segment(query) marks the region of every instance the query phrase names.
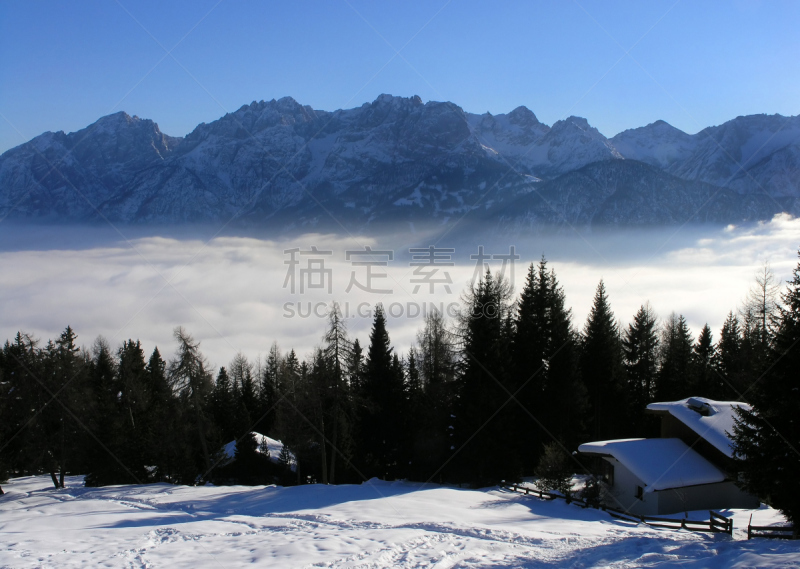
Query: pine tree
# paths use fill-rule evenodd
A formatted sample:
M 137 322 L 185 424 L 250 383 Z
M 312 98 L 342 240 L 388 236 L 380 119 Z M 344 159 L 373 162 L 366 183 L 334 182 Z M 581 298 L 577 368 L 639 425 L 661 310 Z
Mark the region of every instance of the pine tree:
M 64 488 L 64 477 L 68 470 L 68 463 L 81 468 L 79 453 L 83 440 L 88 433 L 82 425 L 81 416 L 87 417 L 83 407 L 85 400 L 85 361 L 76 343 L 77 336 L 69 325 L 55 343 L 48 345 L 44 376 L 37 380 L 45 383 L 45 389 L 52 398 L 58 394 L 57 405 L 50 406 L 42 412 L 48 426 L 49 435 L 46 440 L 46 444 L 50 473 L 56 487 Z M 54 475 L 58 470 L 58 480 Z
M 231 382 L 225 367 L 220 367 L 218 372 L 213 391 L 211 401 L 211 411 L 215 422 L 219 428 L 223 441 L 227 442 L 236 439 L 241 433 L 238 432 L 237 425 L 234 415 L 236 407 Z
M 330 455 L 329 482 L 335 483 L 338 463 L 343 459 L 348 463 L 352 443 L 351 434 L 351 425 L 349 403 L 349 391 L 346 372 L 352 361 L 352 345 L 347 334 L 346 324 L 338 304 L 334 302 L 329 313 L 328 329 L 324 337 L 325 346 L 324 351 L 327 373 L 327 407 L 329 414 L 328 422 L 330 431 Z
M 254 428 L 258 432 L 265 434 L 271 433 L 276 422 L 279 393 L 283 392 L 282 359 L 277 342 L 272 343 L 263 369 L 259 374 L 258 399 L 257 420 Z
M 2 422 L 10 438 L 3 442 L 4 461 L 11 465 L 11 469 L 18 472 L 30 472 L 41 471 L 43 467 L 43 450 L 47 434 L 41 414 L 30 415 L 30 409 L 40 409 L 49 401 L 50 397 L 36 378 L 42 374 L 41 351 L 38 346 L 38 341 L 28 334 L 18 332 L 12 343 L 6 342 L 3 350 L 4 368 L 4 378 L 7 382 L 10 410 L 2 415 Z
M 717 395 L 719 399 L 732 401 L 739 400 L 745 387 L 742 369 L 744 364 L 742 346 L 743 338 L 738 317 L 730 311 L 724 323 L 716 349 L 714 367 L 717 373 Z
M 519 390 L 518 399 L 524 409 L 516 411 L 520 421 L 514 431 L 528 434 L 522 440 L 523 444 L 517 452 L 522 456 L 524 472 L 532 472 L 546 443 L 551 442 L 553 437 L 570 445 L 577 444 L 582 435 L 586 400 L 585 388 L 578 373 L 577 358 L 577 339 L 571 323 L 571 312 L 566 307 L 565 296 L 553 270 L 548 270 L 544 256 L 537 267 L 530 266 L 525 284 L 519 298 L 512 336 L 512 357 L 515 389 Z
M 207 363 L 199 348 L 199 343 L 194 340 L 191 335 L 179 326 L 174 331 L 174 336 L 178 343 L 175 359 L 171 363 L 169 369 L 170 382 L 174 391 L 180 394 L 182 407 L 187 417 L 193 424 L 195 435 L 193 439 L 196 444 L 192 451 L 194 463 L 186 465 L 182 478 L 188 478 L 193 470 L 202 477 L 211 471 L 211 454 L 209 447 L 215 448 L 218 441 L 215 436 L 213 420 L 210 416 L 210 404 L 213 382 L 210 374 L 207 370 Z
M 467 290 L 463 300 L 465 306 L 460 318 L 461 358 L 458 375 L 454 427 L 454 464 L 458 471 L 453 477 L 458 481 L 465 481 L 477 486 L 516 479 L 521 475 L 521 458 L 516 451 L 511 426 L 517 415 L 510 367 L 508 320 L 511 309 L 511 291 L 507 282 L 487 271 L 484 277 Z M 494 453 L 486 453 L 487 448 L 492 448 Z
M 716 398 L 715 388 L 716 384 L 716 373 L 714 369 L 714 365 L 715 349 L 713 341 L 713 336 L 709 325 L 705 324 L 693 348 L 691 368 L 691 375 L 692 391 L 696 394 L 700 396 L 712 399 Z
M 691 367 L 694 342 L 684 316 L 673 313 L 665 323 L 662 333 L 661 346 L 661 365 L 658 373 L 655 397 L 660 401 L 673 401 L 692 396 Z
M 622 342 L 623 354 L 623 361 L 627 374 L 627 415 L 629 419 L 625 435 L 635 436 L 642 433 L 645 421 L 644 412 L 647 405 L 652 401 L 655 394 L 656 376 L 658 369 L 658 359 L 659 341 L 656 328 L 657 318 L 648 302 L 640 307 L 624 334 Z
M 617 438 L 624 430 L 623 420 L 625 408 L 622 386 L 624 382 L 622 363 L 622 353 L 619 330 L 609 304 L 604 284 L 602 279 L 597 288 L 592 307 L 584 329 L 581 348 L 581 368 L 583 380 L 588 391 L 591 408 L 590 430 L 596 440 Z
M 413 463 L 412 476 L 426 482 L 447 459 L 451 452 L 454 426 L 452 417 L 455 370 L 455 356 L 452 335 L 448 332 L 442 312 L 433 310 L 425 314 L 423 328 L 417 333 L 417 347 L 415 351 L 415 364 L 418 370 L 420 383 L 423 394 L 418 403 L 417 423 L 411 455 Z
M 796 482 L 800 477 L 800 422 L 797 411 L 800 407 L 800 301 L 800 263 L 798 263 L 787 289 L 782 296 L 782 305 L 779 310 L 778 324 L 767 370 L 759 380 L 750 387 L 752 410 L 740 408 L 738 421 L 734 429 L 735 455 L 742 472 L 741 485 L 744 489 L 765 499 L 768 503 L 782 512 L 797 530 L 800 519 L 800 491 Z
M 358 432 L 361 458 L 364 462 L 364 473 L 367 477 L 376 476 L 392 479 L 398 475 L 398 461 L 403 443 L 402 422 L 402 412 L 404 405 L 404 386 L 393 357 L 383 306 L 378 304 L 375 309 L 369 344 L 362 382 Z

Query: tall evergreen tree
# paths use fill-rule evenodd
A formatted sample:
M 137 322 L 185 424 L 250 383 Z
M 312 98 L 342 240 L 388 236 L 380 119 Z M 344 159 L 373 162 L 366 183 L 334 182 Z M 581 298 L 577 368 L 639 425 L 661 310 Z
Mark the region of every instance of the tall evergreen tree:
M 714 366 L 715 349 L 711 330 L 707 323 L 705 324 L 693 348 L 692 361 L 692 371 L 691 376 L 693 391 L 698 395 L 713 399 L 717 398 L 717 388 L 718 380 Z
M 598 440 L 617 438 L 624 430 L 623 420 L 625 408 L 623 388 L 624 381 L 620 335 L 614 316 L 611 310 L 603 281 L 601 280 L 597 288 L 592 307 L 583 332 L 581 351 L 581 370 L 584 383 L 588 391 L 591 408 L 590 430 L 594 438 Z
M 359 416 L 359 436 L 361 457 L 364 462 L 364 475 L 369 476 L 378 476 L 390 479 L 397 477 L 399 473 L 399 461 L 403 445 L 402 418 L 405 405 L 405 393 L 403 381 L 394 362 L 383 306 L 376 305 L 367 356 L 362 380 L 361 401 L 362 406 Z
M 334 302 L 328 316 L 328 329 L 324 337 L 324 357 L 326 361 L 327 379 L 326 406 L 329 416 L 327 421 L 330 431 L 330 453 L 329 482 L 335 483 L 338 463 L 344 461 L 349 463 L 352 445 L 352 415 L 349 403 L 349 388 L 346 372 L 352 361 L 352 344 L 348 336 L 345 321 L 338 304 Z
M 742 348 L 743 338 L 738 317 L 733 312 L 729 312 L 721 330 L 720 337 L 715 350 L 715 369 L 717 373 L 717 397 L 722 400 L 736 401 L 740 399 L 742 393 L 746 388 L 746 379 L 743 375 L 743 369 L 745 365 Z
M 652 401 L 655 394 L 656 376 L 658 369 L 658 359 L 659 341 L 657 331 L 657 317 L 648 303 L 641 306 L 623 335 L 622 343 L 623 353 L 623 361 L 627 374 L 627 402 L 627 415 L 629 419 L 625 435 L 635 436 L 643 432 L 645 421 L 644 411 L 647 405 Z
M 174 391 L 180 394 L 182 409 L 186 416 L 186 420 L 191 422 L 196 436 L 192 439 L 196 444 L 192 451 L 194 464 L 186 465 L 183 477 L 191 476 L 192 469 L 202 477 L 210 472 L 212 465 L 210 448 L 215 448 L 219 441 L 216 436 L 214 424 L 210 414 L 210 405 L 213 383 L 206 361 L 200 350 L 199 345 L 181 326 L 174 330 L 174 336 L 178 343 L 176 354 L 170 365 L 169 374 L 171 384 Z
M 800 522 L 800 490 L 797 484 L 800 474 L 800 421 L 797 417 L 797 411 L 800 407 L 800 311 L 800 262 L 782 298 L 783 305 L 779 310 L 778 325 L 768 369 L 750 391 L 751 410 L 740 408 L 738 421 L 734 429 L 735 454 L 743 475 L 740 479 L 744 489 L 765 499 L 768 503 L 782 512 L 793 525 L 796 533 Z
M 455 465 L 458 471 L 452 475 L 456 480 L 478 485 L 491 484 L 503 479 L 517 479 L 521 474 L 521 458 L 515 450 L 513 422 L 517 415 L 511 378 L 508 329 L 507 324 L 511 308 L 511 288 L 501 277 L 495 277 L 487 270 L 485 275 L 468 289 L 464 298 L 464 309 L 461 315 L 460 330 L 462 355 L 457 380 L 457 393 L 455 409 L 454 441 Z M 494 453 L 486 452 L 490 447 Z
M 685 319 L 682 315 L 672 313 L 664 325 L 661 342 L 661 363 L 658 375 L 655 397 L 660 401 L 671 401 L 683 399 L 692 395 L 691 368 L 694 341 Z
M 452 336 L 447 329 L 443 314 L 435 309 L 425 314 L 423 328 L 418 332 L 414 363 L 418 370 L 422 395 L 418 400 L 418 410 L 412 450 L 413 462 L 411 476 L 426 481 L 436 472 L 447 459 L 451 451 L 454 427 L 452 419 L 456 356 Z M 437 480 L 442 480 L 441 474 Z
M 553 270 L 548 270 L 544 256 L 537 267 L 531 264 L 518 304 L 512 336 L 512 367 L 515 387 L 523 412 L 516 414 L 521 420 L 514 431 L 525 432 L 524 443 L 518 451 L 522 458 L 524 471 L 532 474 L 544 446 L 553 436 L 564 444 L 576 445 L 583 433 L 586 398 L 585 388 L 578 373 L 577 358 L 577 338 L 571 324 L 571 311 L 566 308 L 565 296 Z

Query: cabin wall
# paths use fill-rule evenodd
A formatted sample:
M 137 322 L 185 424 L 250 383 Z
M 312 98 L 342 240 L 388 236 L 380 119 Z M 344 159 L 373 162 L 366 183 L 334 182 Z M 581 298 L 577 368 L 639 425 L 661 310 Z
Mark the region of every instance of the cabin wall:
M 645 484 L 620 462 L 610 456 L 602 458 L 613 466 L 614 472 L 613 485 L 606 485 L 604 489 L 604 501 L 607 506 L 629 512 L 636 515 L 656 515 L 658 510 L 658 496 L 653 493 L 643 492 L 646 488 Z M 642 498 L 637 498 L 637 490 L 640 486 L 642 490 Z
M 655 493 L 658 497 L 658 514 L 673 514 L 696 510 L 720 510 L 734 508 L 758 508 L 760 504 L 758 499 L 742 491 L 731 481 L 660 491 Z
M 661 515 L 682 514 L 687 511 L 702 510 L 721 510 L 733 508 L 758 508 L 760 504 L 758 499 L 742 491 L 731 481 L 651 492 L 646 492 L 646 485 L 620 462 L 610 456 L 602 458 L 613 466 L 614 472 L 613 485 L 605 485 L 603 498 L 606 505 L 613 508 L 624 510 L 634 515 L 655 516 Z M 637 497 L 638 486 L 643 490 L 641 498 Z

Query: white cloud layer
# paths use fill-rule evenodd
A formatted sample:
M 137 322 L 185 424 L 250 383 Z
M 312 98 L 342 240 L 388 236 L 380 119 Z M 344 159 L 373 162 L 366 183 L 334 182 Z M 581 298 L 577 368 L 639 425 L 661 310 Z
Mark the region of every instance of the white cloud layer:
M 340 302 L 350 317 L 350 331 L 366 345 L 371 319 L 359 317 L 357 312 L 381 300 L 397 318 L 390 318 L 390 334 L 397 349 L 406 352 L 422 319 L 406 317 L 409 309 L 432 303 L 438 307 L 454 303 L 474 274 L 477 245 L 436 243 L 437 247 L 454 247 L 453 267 L 444 267 L 452 281 L 449 295 L 439 283 L 431 296 L 425 284 L 415 295 L 413 268 L 409 266 L 407 235 L 360 238 L 310 234 L 281 241 L 239 236 L 218 237 L 207 243 L 195 237 L 159 237 L 151 230 L 128 241 L 73 228 L 52 229 L 5 227 L 0 232 L 0 339 L 10 339 L 20 329 L 47 340 L 71 324 L 87 347 L 101 334 L 114 346 L 129 338 L 140 339 L 148 352 L 157 344 L 164 355 L 173 353 L 172 328 L 181 324 L 202 342 L 202 349 L 215 366 L 224 365 L 240 350 L 252 358 L 265 353 L 274 340 L 285 350 L 294 347 L 302 357 L 320 341 L 325 321 L 317 317 L 298 318 L 296 302 L 304 314 L 319 303 Z M 487 241 L 485 253 L 507 253 L 511 244 L 521 256 L 515 267 L 515 285 L 519 291 L 528 263 L 546 253 L 563 286 L 578 328 L 583 326 L 598 280 L 604 279 L 615 315 L 626 325 L 640 305 L 648 300 L 661 318 L 673 311 L 683 314 L 696 334 L 706 321 L 717 335 L 728 310 L 736 310 L 751 285 L 756 271 L 768 260 L 777 276 L 786 281 L 796 264 L 800 235 L 800 220 L 780 215 L 770 222 L 740 227 L 635 231 L 629 230 Z M 318 289 L 295 295 L 283 287 L 289 267 L 284 249 L 313 247 L 334 252 L 324 260 L 332 275 L 332 294 Z M 374 289 L 393 289 L 392 295 L 372 294 L 354 288 L 346 294 L 352 271 L 363 285 L 367 269 L 345 261 L 345 251 L 367 247 L 395 250 L 395 258 L 385 267 L 372 267 L 373 274 L 387 273 L 387 278 L 373 280 Z M 295 316 L 287 319 L 284 303 L 292 303 Z M 308 258 L 300 256 L 298 270 L 307 266 Z M 500 269 L 500 260 L 489 263 L 493 270 Z

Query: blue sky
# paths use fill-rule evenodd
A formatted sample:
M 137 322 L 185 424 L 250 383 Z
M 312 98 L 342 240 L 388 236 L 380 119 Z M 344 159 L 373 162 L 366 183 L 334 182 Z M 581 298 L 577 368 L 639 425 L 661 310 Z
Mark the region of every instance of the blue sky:
M 662 119 L 690 133 L 744 114 L 763 113 L 799 114 L 800 106 L 800 2 L 715 1 L 619 2 L 480 2 L 471 0 L 380 2 L 353 0 L 266 2 L 227 0 L 170 1 L 88 0 L 78 2 L 0 1 L 0 152 L 48 130 L 74 131 L 118 109 L 157 121 L 165 133 L 180 136 L 251 101 L 290 95 L 302 103 L 326 110 L 358 106 L 382 93 L 453 101 L 469 112 L 506 112 L 525 104 L 548 124 L 573 114 L 585 117 L 606 136 Z

